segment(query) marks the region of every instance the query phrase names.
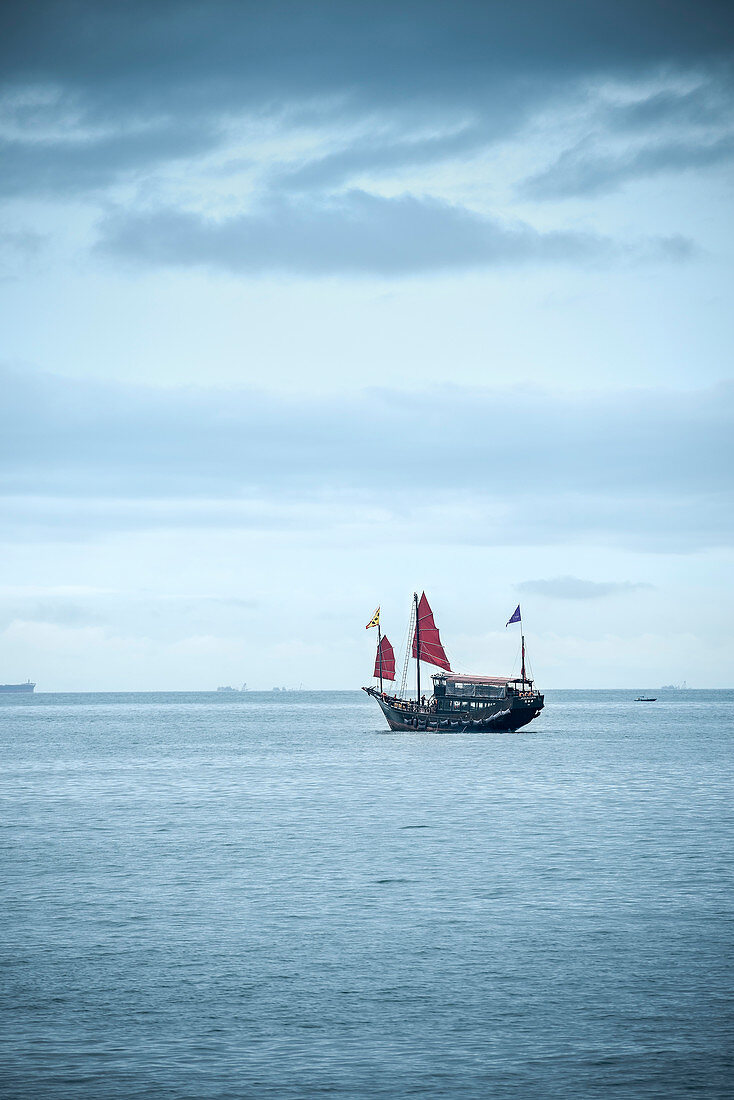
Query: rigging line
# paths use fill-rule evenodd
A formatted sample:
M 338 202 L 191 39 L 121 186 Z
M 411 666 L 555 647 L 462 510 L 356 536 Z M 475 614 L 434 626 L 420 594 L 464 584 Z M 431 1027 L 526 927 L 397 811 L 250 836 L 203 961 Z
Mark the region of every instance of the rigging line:
M 518 662 L 521 654 L 522 643 L 520 643 L 517 648 L 513 662 L 511 670 L 512 675 L 511 678 L 513 678 L 516 670 L 518 666 Z
M 409 621 L 405 646 L 405 652 L 400 692 L 400 699 L 404 698 L 405 694 L 409 664 L 412 648 L 412 640 L 415 628 L 415 605 L 413 600 L 411 600 L 411 612 Z
M 410 622 L 407 623 L 409 624 L 405 627 L 400 645 L 395 649 L 396 665 L 396 671 L 400 666 L 401 660 L 405 661 L 405 654 L 408 644 L 408 639 L 410 631 Z M 394 684 L 398 682 L 396 677 Z

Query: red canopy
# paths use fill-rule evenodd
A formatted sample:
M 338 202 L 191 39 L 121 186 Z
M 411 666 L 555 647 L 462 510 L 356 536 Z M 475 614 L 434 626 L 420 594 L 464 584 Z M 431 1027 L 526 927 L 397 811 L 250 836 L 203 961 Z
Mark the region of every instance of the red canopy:
M 374 677 L 395 681 L 395 660 L 394 651 L 386 635 L 382 636 L 376 653 Z
M 418 620 L 413 640 L 412 655 L 427 663 L 435 665 L 450 672 L 451 668 L 440 638 L 439 631 L 435 624 L 432 611 L 424 593 L 423 593 L 418 605 Z M 418 651 L 418 643 L 420 647 L 420 655 Z

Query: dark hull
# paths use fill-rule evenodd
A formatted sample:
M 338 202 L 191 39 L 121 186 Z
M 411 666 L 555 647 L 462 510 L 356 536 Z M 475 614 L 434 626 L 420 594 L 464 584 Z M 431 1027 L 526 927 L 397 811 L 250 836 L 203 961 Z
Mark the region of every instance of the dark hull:
M 413 700 L 396 700 L 391 697 L 383 698 L 375 688 L 364 688 L 367 694 L 375 698 L 383 712 L 391 729 L 396 731 L 467 732 L 512 732 L 528 724 L 540 713 L 544 705 L 544 697 L 537 693 L 524 697 L 513 697 L 500 700 L 483 709 L 477 717 L 459 713 L 443 713 L 427 707 L 417 707 Z
M 34 691 L 35 683 L 26 682 L 28 683 L 14 684 L 0 684 L 0 693 L 30 693 Z

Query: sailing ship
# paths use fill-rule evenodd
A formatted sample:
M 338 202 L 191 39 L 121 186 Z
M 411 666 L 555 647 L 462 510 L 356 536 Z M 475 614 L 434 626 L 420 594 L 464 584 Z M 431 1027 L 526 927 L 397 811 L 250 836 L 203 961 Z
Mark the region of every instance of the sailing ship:
M 519 677 L 500 677 L 465 675 L 451 669 L 432 611 L 424 592 L 420 598 L 414 592 L 408 636 L 413 642 L 407 646 L 400 690 L 395 695 L 385 691 L 385 681 L 395 682 L 395 653 L 387 637 L 381 633 L 378 608 L 367 628 L 377 626 L 378 639 L 374 673 L 380 687 L 363 687 L 364 691 L 377 701 L 391 729 L 397 731 L 424 730 L 428 731 L 481 732 L 515 731 L 533 720 L 544 707 L 544 696 L 537 691 L 526 672 L 525 639 L 521 632 L 521 673 Z M 427 699 L 421 690 L 421 661 L 442 670 L 431 674 L 433 692 Z M 410 655 L 415 659 L 416 694 L 414 699 L 406 695 L 406 682 Z M 521 622 L 519 606 L 508 622 Z

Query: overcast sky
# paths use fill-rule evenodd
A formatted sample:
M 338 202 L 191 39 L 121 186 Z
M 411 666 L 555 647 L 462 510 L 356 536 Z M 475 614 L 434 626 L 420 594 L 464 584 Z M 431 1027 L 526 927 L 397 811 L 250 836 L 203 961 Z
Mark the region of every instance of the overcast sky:
M 411 593 L 425 588 L 455 667 L 490 674 L 517 672 L 518 633 L 504 624 L 520 601 L 534 673 L 541 687 L 732 686 L 732 640 L 732 308 L 734 141 L 734 16 L 729 2 L 673 0 L 485 0 L 475 3 L 325 1 L 11 2 L 0 7 L 0 236 L 2 527 L 0 682 L 33 678 L 41 690 L 208 689 L 221 684 L 348 689 L 369 681 L 375 638 L 363 629 L 378 603 L 395 648 L 403 643 Z

